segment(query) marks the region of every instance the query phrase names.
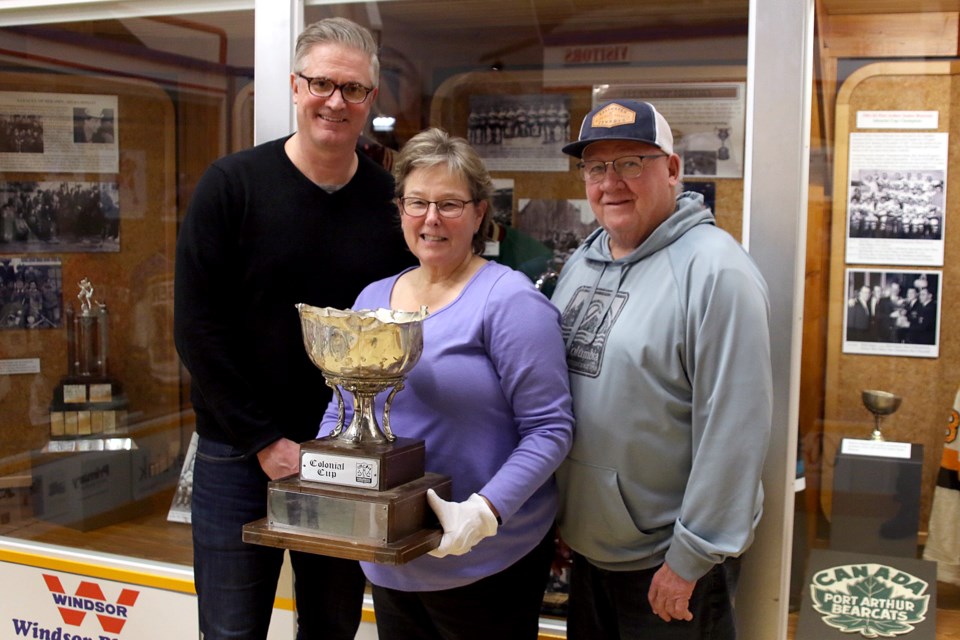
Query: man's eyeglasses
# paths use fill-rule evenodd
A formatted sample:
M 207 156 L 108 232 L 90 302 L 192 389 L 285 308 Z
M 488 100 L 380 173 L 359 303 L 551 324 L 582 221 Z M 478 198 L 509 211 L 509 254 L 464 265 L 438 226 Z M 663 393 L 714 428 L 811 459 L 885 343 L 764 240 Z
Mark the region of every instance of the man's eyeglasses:
M 319 77 L 310 77 L 298 72 L 297 75 L 306 81 L 309 92 L 314 96 L 320 98 L 328 98 L 337 90 L 339 90 L 344 101 L 350 103 L 359 104 L 364 102 L 373 89 L 356 82 L 350 82 L 342 84 L 338 84 L 329 78 Z
M 610 161 L 591 160 L 578 162 L 577 167 L 581 178 L 584 182 L 593 184 L 601 182 L 605 179 L 608 165 L 612 165 L 615 172 L 621 179 L 632 179 L 640 176 L 644 167 L 644 160 L 654 158 L 667 157 L 668 153 L 626 156 Z
M 401 211 L 405 214 L 411 217 L 422 217 L 426 215 L 431 204 L 436 205 L 439 215 L 445 218 L 456 218 L 461 216 L 467 204 L 476 203 L 477 200 L 444 199 L 439 201 L 430 201 L 425 199 L 413 197 L 402 197 L 398 199 L 400 205 Z

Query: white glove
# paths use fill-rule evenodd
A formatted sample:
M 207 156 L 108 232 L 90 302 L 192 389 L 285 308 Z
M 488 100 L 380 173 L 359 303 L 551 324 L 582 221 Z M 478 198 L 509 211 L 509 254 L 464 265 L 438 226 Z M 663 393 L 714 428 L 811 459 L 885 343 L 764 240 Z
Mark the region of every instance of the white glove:
M 474 493 L 466 501 L 458 503 L 446 501 L 438 496 L 433 489 L 427 489 L 427 501 L 436 514 L 444 531 L 439 547 L 429 552 L 432 556 L 440 558 L 450 555 L 464 555 L 483 539 L 496 534 L 498 524 L 496 517 L 483 497 Z

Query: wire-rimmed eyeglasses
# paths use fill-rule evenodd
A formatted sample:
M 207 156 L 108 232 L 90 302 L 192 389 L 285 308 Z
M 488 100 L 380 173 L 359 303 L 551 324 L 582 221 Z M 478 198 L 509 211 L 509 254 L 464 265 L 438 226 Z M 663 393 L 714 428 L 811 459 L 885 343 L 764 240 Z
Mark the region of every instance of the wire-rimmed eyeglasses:
M 426 215 L 431 204 L 435 205 L 440 216 L 447 218 L 456 218 L 461 216 L 467 204 L 477 203 L 477 200 L 462 200 L 449 198 L 436 201 L 430 201 L 422 198 L 412 197 L 400 197 L 398 200 L 402 212 L 411 217 L 422 217 Z
M 358 104 L 363 103 L 367 97 L 374 89 L 355 82 L 339 84 L 328 78 L 322 77 L 310 77 L 298 72 L 296 75 L 304 79 L 307 83 L 308 91 L 314 96 L 320 98 L 328 98 L 337 90 L 339 90 L 344 101 L 349 103 Z
M 576 166 L 583 182 L 595 184 L 603 181 L 607 172 L 607 166 L 611 165 L 618 176 L 623 179 L 632 179 L 640 176 L 644 167 L 644 161 L 651 158 L 668 157 L 666 153 L 624 156 L 611 161 L 590 160 L 578 162 Z

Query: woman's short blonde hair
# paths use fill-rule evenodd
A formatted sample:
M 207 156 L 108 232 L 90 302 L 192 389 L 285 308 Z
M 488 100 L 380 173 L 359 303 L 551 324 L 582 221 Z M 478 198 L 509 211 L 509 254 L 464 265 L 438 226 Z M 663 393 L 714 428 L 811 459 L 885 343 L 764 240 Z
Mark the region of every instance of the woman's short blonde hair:
M 493 182 L 481 158 L 474 148 L 463 138 L 451 136 L 444 130 L 437 128 L 429 128 L 412 137 L 404 146 L 400 152 L 393 167 L 393 171 L 396 182 L 396 195 L 403 198 L 406 179 L 416 169 L 429 168 L 445 164 L 451 174 L 463 177 L 467 183 L 471 197 L 475 202 L 487 202 L 483 220 L 473 239 L 473 251 L 481 255 L 492 224 L 491 199 L 494 191 Z

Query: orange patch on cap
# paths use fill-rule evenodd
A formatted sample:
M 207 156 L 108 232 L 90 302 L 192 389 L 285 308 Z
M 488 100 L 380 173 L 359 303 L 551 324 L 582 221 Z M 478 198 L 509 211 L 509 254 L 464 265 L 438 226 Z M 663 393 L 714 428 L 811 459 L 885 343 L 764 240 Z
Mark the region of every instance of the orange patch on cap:
M 596 113 L 591 120 L 591 127 L 596 128 L 612 128 L 612 127 L 635 123 L 637 115 L 635 111 L 618 104 L 613 103 L 608 105 Z

